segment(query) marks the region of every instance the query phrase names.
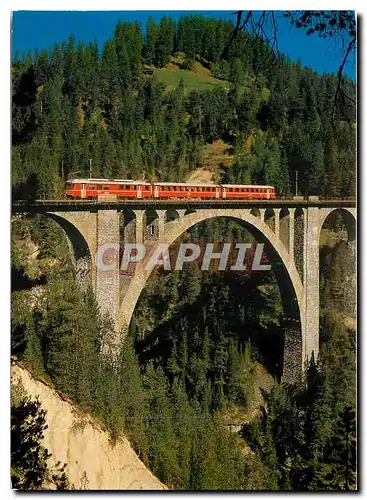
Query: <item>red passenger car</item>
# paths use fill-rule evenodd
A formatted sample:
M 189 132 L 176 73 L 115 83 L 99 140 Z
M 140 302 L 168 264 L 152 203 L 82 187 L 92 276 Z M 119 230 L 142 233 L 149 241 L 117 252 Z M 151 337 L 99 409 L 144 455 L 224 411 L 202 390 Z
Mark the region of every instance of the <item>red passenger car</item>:
M 181 198 L 204 199 L 220 199 L 220 186 L 211 184 L 200 184 L 178 183 L 164 183 L 156 182 L 154 185 L 154 198 Z
M 227 184 L 225 185 L 221 185 L 222 191 L 222 198 L 225 199 L 275 199 L 275 189 L 273 186 L 261 185 L 231 185 Z
M 138 181 L 122 179 L 92 179 L 70 179 L 67 183 L 65 194 L 71 198 L 91 199 L 96 198 L 100 195 L 113 195 L 119 198 L 142 199 L 146 198 L 163 199 L 262 199 L 275 199 L 275 190 L 273 186 L 245 185 L 237 185 L 225 184 L 221 185 L 162 182 L 151 183 L 144 181 Z
M 74 198 L 96 198 L 100 195 L 114 195 L 123 198 L 135 198 L 139 199 L 152 197 L 153 189 L 152 184 L 144 181 L 138 181 L 119 179 L 110 180 L 106 179 L 72 179 L 67 182 L 67 188 L 65 194 Z

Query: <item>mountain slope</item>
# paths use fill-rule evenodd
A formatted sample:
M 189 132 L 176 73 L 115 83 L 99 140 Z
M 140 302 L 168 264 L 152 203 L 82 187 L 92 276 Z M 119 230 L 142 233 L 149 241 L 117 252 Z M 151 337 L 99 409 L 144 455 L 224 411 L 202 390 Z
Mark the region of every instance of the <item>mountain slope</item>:
M 35 379 L 27 370 L 15 364 L 12 368 L 12 378 L 15 383 L 19 380 L 28 394 L 33 398 L 38 397 L 43 408 L 47 411 L 46 420 L 48 428 L 45 432 L 43 444 L 52 455 L 49 461 L 50 466 L 54 465 L 59 461 L 67 464 L 65 471 L 73 489 L 108 490 L 160 490 L 167 489 L 146 467 L 137 456 L 127 439 L 119 438 L 115 443 L 111 443 L 110 436 L 95 419 L 86 414 L 82 414 L 72 405 L 63 399 L 52 389 L 42 382 Z

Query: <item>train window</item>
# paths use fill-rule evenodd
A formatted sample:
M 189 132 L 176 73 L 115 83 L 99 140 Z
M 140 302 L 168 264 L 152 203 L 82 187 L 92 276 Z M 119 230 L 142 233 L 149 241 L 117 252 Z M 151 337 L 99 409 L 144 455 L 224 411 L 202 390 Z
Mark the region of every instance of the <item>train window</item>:
M 104 190 L 108 190 L 109 189 L 109 185 L 104 185 L 103 188 Z
M 197 191 L 201 192 L 202 188 L 201 187 L 197 187 Z
M 95 186 L 93 185 L 88 185 L 88 189 L 90 190 L 94 190 L 95 188 Z
M 97 189 L 100 190 L 102 189 L 102 186 L 101 185 L 97 185 Z
M 136 185 L 134 185 L 132 186 L 134 191 L 136 190 Z

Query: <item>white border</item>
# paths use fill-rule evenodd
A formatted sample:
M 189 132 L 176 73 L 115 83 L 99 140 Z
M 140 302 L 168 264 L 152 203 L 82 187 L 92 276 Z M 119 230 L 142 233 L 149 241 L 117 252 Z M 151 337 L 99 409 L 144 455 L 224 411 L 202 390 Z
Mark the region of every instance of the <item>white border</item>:
M 1 498 L 12 498 L 14 494 L 10 489 L 10 438 L 9 427 L 10 407 L 9 400 L 10 310 L 10 231 L 9 227 L 10 215 L 10 118 L 10 12 L 14 10 L 168 10 L 230 10 L 234 11 L 239 9 L 268 10 L 322 9 L 331 10 L 355 9 L 361 17 L 366 11 L 365 3 L 360 0 L 347 7 L 345 1 L 336 0 L 322 2 L 311 0 L 296 3 L 282 0 L 252 1 L 237 0 L 227 3 L 222 0 L 188 0 L 184 3 L 164 0 L 156 0 L 154 4 L 147 1 L 137 0 L 133 3 L 120 0 L 107 0 L 103 2 L 92 0 L 67 0 L 52 2 L 41 0 L 10 2 L 6 0 L 0 4 L 0 20 L 1 88 L 1 161 L 1 184 L 2 190 L 0 200 L 1 239 L 0 254 L 1 261 L 0 308 L 2 343 L 0 367 L 1 371 L 0 381 L 2 409 L 0 413 L 0 430 L 2 434 L 0 453 L 0 488 Z M 366 397 L 362 397 L 362 388 L 366 388 L 366 372 L 363 368 L 363 362 L 367 357 L 366 347 L 367 341 L 362 340 L 364 328 L 359 333 L 359 349 L 363 351 L 359 353 L 360 391 L 360 427 L 363 427 L 361 416 L 366 414 Z M 360 449 L 358 455 L 360 462 L 359 490 L 364 486 L 366 439 L 367 433 L 360 429 Z M 360 164 L 360 175 L 359 179 L 361 198 L 360 202 L 363 203 L 363 193 L 367 193 L 366 176 L 361 174 L 364 164 L 363 150 L 359 156 Z M 365 236 L 361 234 L 361 249 L 360 262 L 364 262 Z M 366 290 L 367 273 L 363 273 L 361 284 L 361 292 Z M 360 123 L 365 115 L 367 103 L 361 97 L 362 105 Z M 366 128 L 361 134 L 360 147 L 366 143 Z M 360 52 L 365 47 L 363 30 L 360 35 Z M 361 75 L 366 83 L 366 66 L 361 65 Z M 360 303 L 360 312 L 365 311 L 364 304 Z M 361 293 L 359 297 L 361 302 L 365 298 Z M 263 492 L 258 495 L 265 497 L 268 493 Z M 228 494 L 222 493 L 220 497 L 225 498 Z M 42 493 L 47 497 L 53 495 L 49 493 Z M 99 497 L 105 493 L 93 493 Z M 69 496 L 76 496 L 76 493 L 70 492 Z M 364 213 L 362 205 L 361 215 Z M 361 86 L 360 93 L 364 92 Z

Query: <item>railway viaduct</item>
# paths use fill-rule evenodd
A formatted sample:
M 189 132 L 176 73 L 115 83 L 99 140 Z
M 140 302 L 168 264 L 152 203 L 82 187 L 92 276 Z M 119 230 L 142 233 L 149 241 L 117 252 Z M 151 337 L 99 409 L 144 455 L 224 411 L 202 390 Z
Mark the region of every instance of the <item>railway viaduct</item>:
M 23 202 L 13 203 L 12 214 L 44 214 L 57 221 L 66 233 L 75 257 L 76 267 L 91 270 L 85 279 L 91 280 L 101 311 L 109 314 L 116 326 L 105 343 L 106 349 L 115 353 L 128 330 L 132 316 L 140 295 L 152 271 L 146 267 L 148 258 L 161 244 L 171 245 L 190 228 L 196 224 L 215 217 L 229 217 L 246 226 L 257 240 L 265 243 L 266 252 L 271 262 L 281 262 L 282 266 L 274 266 L 282 299 L 284 320 L 283 328 L 284 336 L 283 380 L 291 382 L 297 378 L 313 355 L 317 359 L 319 348 L 319 245 L 320 231 L 327 217 L 338 209 L 346 224 L 350 241 L 355 241 L 356 215 L 355 201 L 351 200 L 320 200 L 316 197 L 281 200 L 243 200 L 239 201 L 219 200 L 196 201 L 152 200 L 118 200 L 102 196 L 97 200 L 74 200 Z M 109 262 L 115 270 L 111 272 L 101 271 L 97 265 L 96 256 L 98 248 L 112 243 L 143 243 L 149 249 L 145 258 L 135 264 L 131 263 L 127 273 L 120 273 L 120 257 L 118 251 L 109 254 Z

